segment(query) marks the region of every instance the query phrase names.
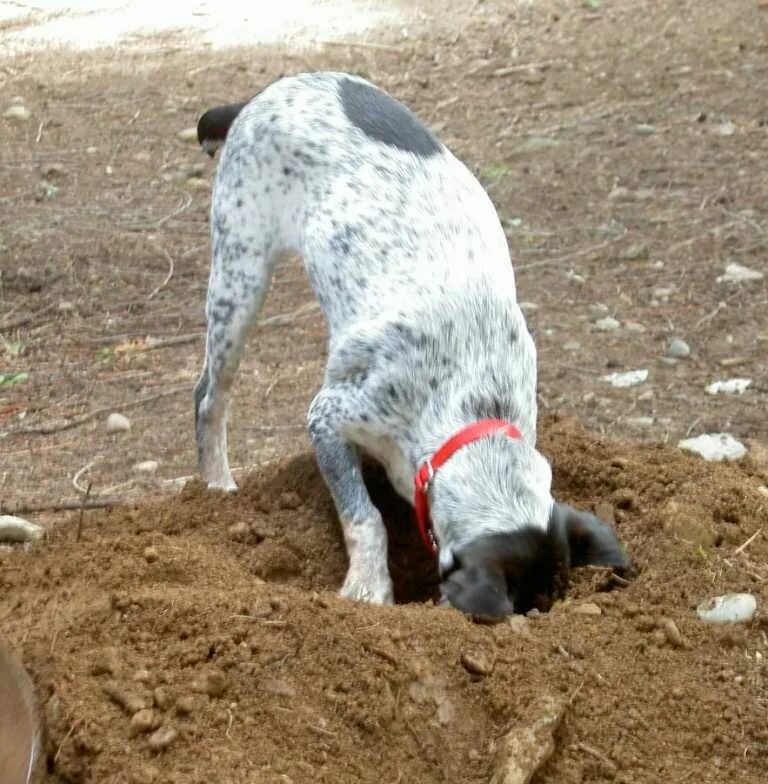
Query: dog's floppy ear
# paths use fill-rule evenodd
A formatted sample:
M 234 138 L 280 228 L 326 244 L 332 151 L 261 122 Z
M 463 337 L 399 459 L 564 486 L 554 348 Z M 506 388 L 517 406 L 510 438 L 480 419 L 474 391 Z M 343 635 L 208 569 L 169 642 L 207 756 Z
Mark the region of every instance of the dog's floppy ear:
M 562 502 L 554 502 L 549 524 L 563 531 L 567 540 L 570 557 L 570 566 L 598 565 L 610 567 L 619 573 L 627 572 L 631 565 L 630 561 L 611 527 L 592 514 L 575 508 Z
M 441 585 L 442 595 L 452 606 L 480 621 L 489 622 L 499 621 L 513 612 L 513 605 L 507 594 L 506 580 L 499 566 L 493 563 L 487 564 L 472 564 L 457 569 L 448 575 Z

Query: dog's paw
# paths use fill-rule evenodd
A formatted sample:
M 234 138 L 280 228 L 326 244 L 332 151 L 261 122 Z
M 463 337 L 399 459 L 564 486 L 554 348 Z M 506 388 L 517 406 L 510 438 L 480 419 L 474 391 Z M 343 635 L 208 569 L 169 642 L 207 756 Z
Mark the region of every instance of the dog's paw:
M 383 575 L 377 578 L 367 575 L 362 575 L 359 570 L 350 569 L 340 592 L 341 597 L 368 603 L 394 605 L 393 585 L 389 575 Z

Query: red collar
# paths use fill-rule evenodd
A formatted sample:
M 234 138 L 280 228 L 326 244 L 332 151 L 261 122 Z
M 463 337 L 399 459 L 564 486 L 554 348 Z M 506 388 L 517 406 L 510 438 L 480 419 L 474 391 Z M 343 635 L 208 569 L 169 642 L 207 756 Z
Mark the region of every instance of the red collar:
M 424 545 L 433 555 L 437 555 L 437 545 L 430 519 L 428 496 L 428 488 L 437 470 L 461 448 L 481 438 L 500 432 L 514 439 L 523 439 L 522 434 L 516 426 L 503 420 L 495 419 L 483 419 L 464 427 L 442 444 L 432 457 L 425 460 L 417 470 L 414 480 L 414 507 L 417 525 Z

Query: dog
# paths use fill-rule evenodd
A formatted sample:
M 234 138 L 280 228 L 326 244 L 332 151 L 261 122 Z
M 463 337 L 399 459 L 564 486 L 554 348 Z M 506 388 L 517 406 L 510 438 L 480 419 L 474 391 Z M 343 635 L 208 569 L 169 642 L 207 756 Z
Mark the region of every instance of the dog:
M 247 337 L 264 301 L 278 257 L 285 251 L 298 251 L 329 326 L 328 359 L 322 386 L 309 407 L 307 422 L 317 461 L 340 518 L 349 564 L 341 595 L 373 603 L 393 603 L 385 526 L 362 481 L 361 458 L 364 453 L 383 465 L 396 492 L 413 503 L 424 541 L 438 555 L 442 600 L 475 618 L 494 621 L 564 594 L 570 567 L 596 563 L 624 573 L 631 564 L 612 529 L 594 516 L 552 499 L 550 463 L 536 450 L 536 349 L 516 299 L 515 278 L 506 239 L 491 200 L 473 175 L 408 108 L 366 80 L 344 73 L 320 72 L 280 78 L 247 103 L 214 108 L 200 118 L 197 133 L 209 154 L 224 141 L 211 199 L 212 262 L 206 306 L 207 330 L 204 366 L 194 394 L 199 471 L 209 487 L 236 490 L 227 459 L 227 413 L 230 391 Z

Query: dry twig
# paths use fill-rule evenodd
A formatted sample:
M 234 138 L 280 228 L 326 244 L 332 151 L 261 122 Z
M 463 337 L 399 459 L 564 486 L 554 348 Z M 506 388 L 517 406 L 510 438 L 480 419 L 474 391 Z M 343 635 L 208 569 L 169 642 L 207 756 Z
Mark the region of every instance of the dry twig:
M 169 269 L 164 281 L 154 288 L 147 298 L 148 301 L 154 298 L 170 281 L 174 273 L 174 267 L 175 267 L 173 258 L 167 250 L 159 246 L 152 246 L 159 252 L 164 255 L 169 265 Z
M 92 484 L 89 480 L 82 502 L 76 531 L 76 542 L 80 542 L 82 533 L 83 521 L 85 506 L 88 500 L 91 490 Z

